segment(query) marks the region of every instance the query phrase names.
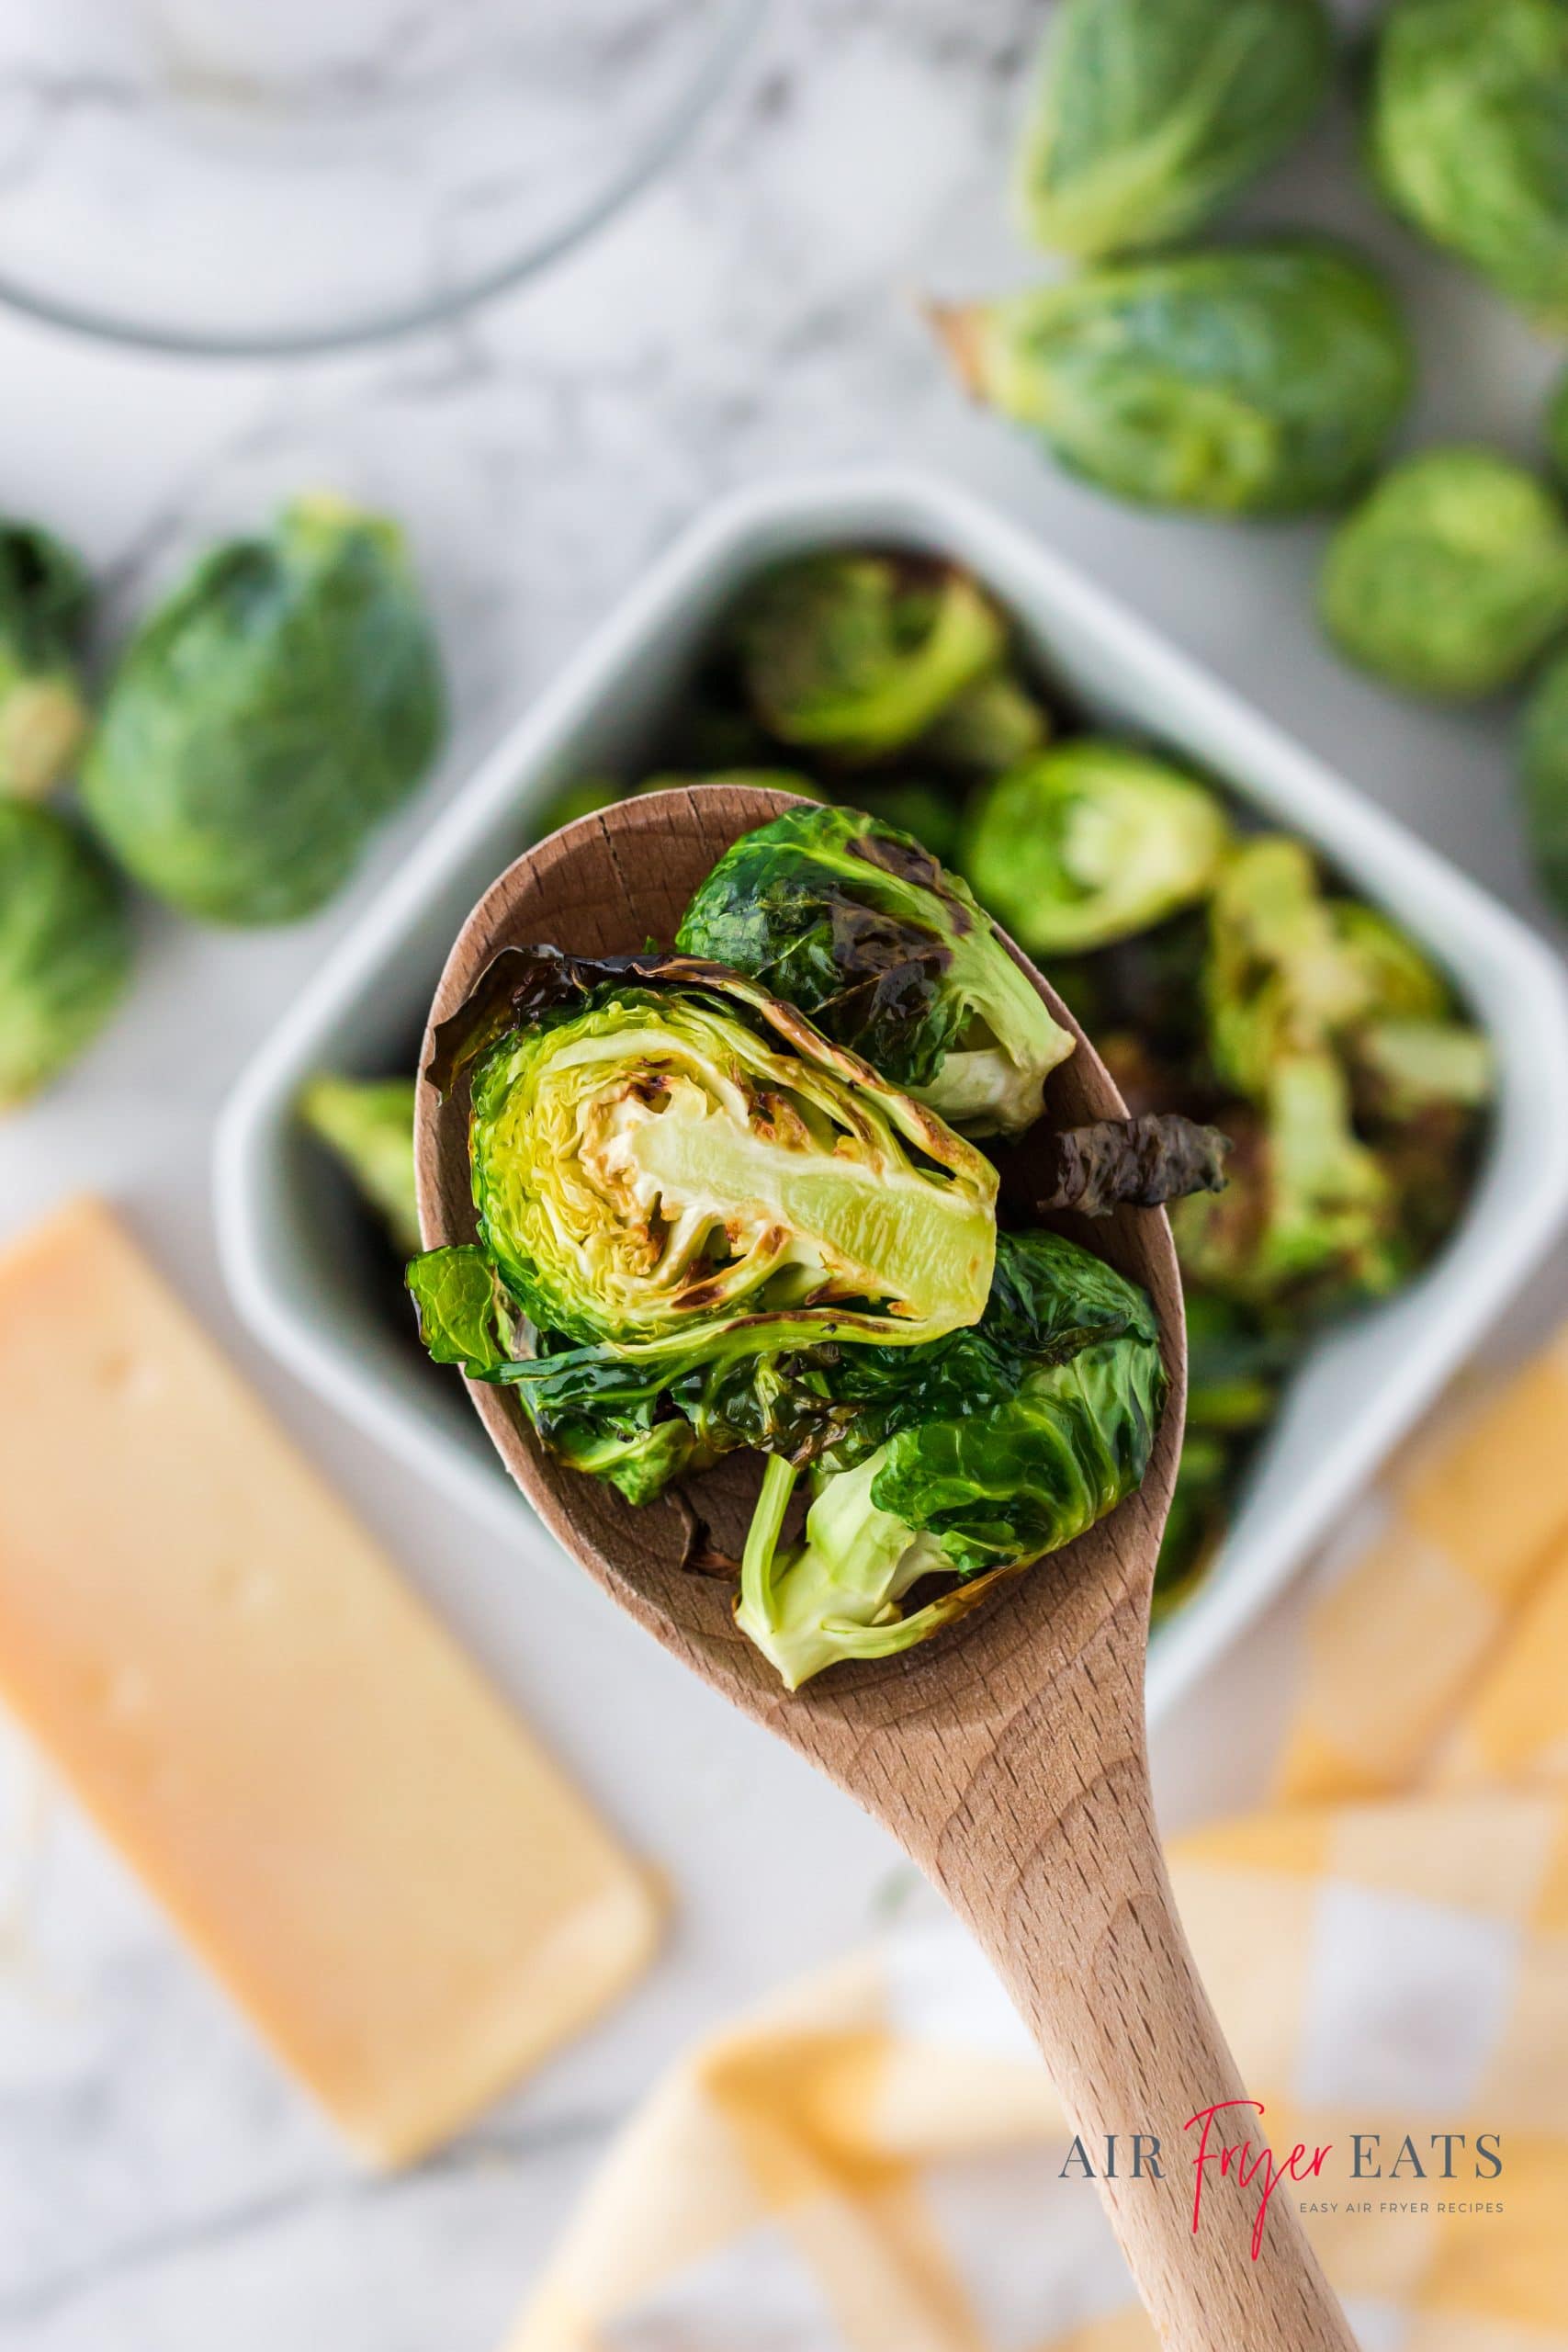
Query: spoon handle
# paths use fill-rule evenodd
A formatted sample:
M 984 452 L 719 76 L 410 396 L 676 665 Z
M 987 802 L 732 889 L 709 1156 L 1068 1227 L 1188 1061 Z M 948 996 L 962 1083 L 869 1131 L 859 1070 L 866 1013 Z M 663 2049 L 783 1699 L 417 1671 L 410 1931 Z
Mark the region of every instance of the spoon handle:
M 924 1863 L 984 1947 L 1042 2049 L 1084 2155 L 1071 2155 L 1069 2178 L 1094 2177 L 1138 2289 L 1169 2352 L 1222 2352 L 1269 2346 L 1275 2352 L 1355 2352 L 1354 2340 L 1301 2230 L 1297 2203 L 1316 2194 L 1307 2147 L 1293 2177 L 1281 2176 L 1258 2223 L 1269 2175 L 1264 2150 L 1283 2168 L 1295 2143 L 1247 2098 L 1198 1975 L 1174 1906 L 1152 1809 L 1140 1727 L 1098 1770 L 1080 1756 L 1068 1802 L 1056 1768 L 1032 1774 L 1030 1757 L 1012 1752 L 1005 1773 L 982 1772 Z M 1220 2149 L 1247 2143 L 1247 2182 L 1235 2157 L 1222 2173 Z M 1197 2160 L 1206 2151 L 1196 2217 Z M 1201 2118 L 1215 2111 L 1203 2142 Z

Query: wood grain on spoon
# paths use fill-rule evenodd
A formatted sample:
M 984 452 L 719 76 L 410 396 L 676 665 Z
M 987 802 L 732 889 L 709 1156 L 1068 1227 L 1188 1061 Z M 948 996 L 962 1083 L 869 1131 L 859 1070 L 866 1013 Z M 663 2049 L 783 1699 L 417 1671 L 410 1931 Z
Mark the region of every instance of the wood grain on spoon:
M 1053 1219 L 1149 1291 L 1161 1322 L 1172 1392 L 1144 1487 L 1079 1541 L 1034 1566 L 945 1634 L 890 1660 L 830 1668 L 791 1696 L 734 1625 L 724 1583 L 683 1570 L 692 1515 L 671 1501 L 636 1510 L 609 1487 L 568 1470 L 541 1448 L 504 1389 L 469 1383 L 471 1398 L 510 1472 L 562 1545 L 644 1626 L 724 1694 L 799 1749 L 884 1823 L 970 1925 L 1041 2045 L 1071 2120 L 1092 2158 L 1114 2227 L 1165 2343 L 1190 2352 L 1351 2352 L 1352 2339 L 1303 2240 L 1286 2187 L 1272 2201 L 1258 2259 L 1250 2251 L 1261 2185 L 1208 2168 L 1200 2228 L 1192 2229 L 1195 2141 L 1188 2119 L 1244 2094 L 1174 1913 L 1151 1803 L 1145 1745 L 1144 1661 L 1154 1570 L 1179 1449 L 1186 1354 L 1179 1275 L 1165 1215 L 1129 1209 L 1089 1227 Z M 431 1022 L 449 1017 L 502 946 L 542 943 L 595 956 L 671 943 L 691 893 L 734 839 L 795 803 L 784 794 L 716 784 L 639 797 L 568 826 L 507 869 L 471 913 L 442 974 Z M 428 1246 L 473 1239 L 465 1087 L 445 1102 L 421 1083 L 416 1154 L 422 1221 Z M 1123 1112 L 1105 1069 L 1052 990 L 1033 974 L 1053 1012 L 1080 1040 L 1048 1084 L 1052 1118 L 1074 1125 Z M 739 1456 L 688 1488 L 718 1551 L 739 1554 L 757 1483 L 756 1463 Z M 1245 2106 L 1216 2120 L 1226 2142 L 1267 2143 L 1269 2123 Z M 1161 2177 L 1132 2177 L 1133 2134 L 1159 2138 Z M 1106 2139 L 1114 2132 L 1121 2162 L 1105 2180 Z

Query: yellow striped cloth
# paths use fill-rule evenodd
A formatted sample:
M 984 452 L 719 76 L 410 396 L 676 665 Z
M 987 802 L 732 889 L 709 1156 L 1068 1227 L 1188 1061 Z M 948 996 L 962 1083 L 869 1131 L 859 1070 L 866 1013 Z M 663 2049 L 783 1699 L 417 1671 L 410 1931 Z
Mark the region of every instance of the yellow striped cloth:
M 1568 2352 L 1568 1334 L 1483 1404 L 1440 1413 L 1378 1491 L 1366 1544 L 1316 1574 L 1292 1727 L 1268 1808 L 1181 1840 L 1172 1859 L 1177 1892 L 1196 1953 L 1276 2150 L 1332 2145 L 1307 2221 L 1366 2352 Z M 1145 2352 L 1154 2341 L 1087 2183 L 1061 2174 L 1069 2143 L 1048 2086 L 995 1982 L 956 1925 L 901 1930 L 691 2052 L 649 2099 L 601 2171 L 506 2352 Z M 1354 2133 L 1369 2177 L 1351 2177 Z

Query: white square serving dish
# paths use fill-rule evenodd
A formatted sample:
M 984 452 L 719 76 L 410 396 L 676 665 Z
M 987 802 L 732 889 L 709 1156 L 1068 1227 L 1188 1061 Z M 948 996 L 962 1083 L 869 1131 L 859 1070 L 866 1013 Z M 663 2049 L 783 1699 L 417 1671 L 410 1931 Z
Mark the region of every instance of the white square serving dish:
M 237 1304 L 260 1338 L 320 1394 L 538 1558 L 560 1558 L 506 1476 L 457 1380 L 423 1363 L 403 1329 L 390 1275 L 367 1258 L 343 1183 L 298 1130 L 293 1107 L 302 1082 L 321 1068 L 375 1074 L 411 1064 L 442 961 L 471 903 L 527 841 L 530 815 L 564 780 L 628 767 L 682 684 L 702 643 L 747 579 L 778 558 L 821 545 L 860 542 L 910 547 L 955 558 L 975 571 L 1013 616 L 1046 669 L 1098 719 L 1153 738 L 1226 783 L 1239 798 L 1317 844 L 1348 878 L 1428 944 L 1494 1039 L 1500 1084 L 1497 1114 L 1479 1186 L 1462 1226 L 1427 1276 L 1392 1303 L 1324 1340 L 1293 1380 L 1220 1556 L 1197 1595 L 1155 1637 L 1148 1673 L 1151 1713 L 1163 1713 L 1337 1523 L 1359 1487 L 1411 1426 L 1542 1253 L 1568 1211 L 1568 977 L 1543 943 L 1475 886 L 1069 567 L 970 497 L 919 474 L 858 472 L 773 483 L 736 495 L 685 535 L 482 766 L 288 1014 L 244 1074 L 223 1114 L 215 1154 L 221 1256 Z

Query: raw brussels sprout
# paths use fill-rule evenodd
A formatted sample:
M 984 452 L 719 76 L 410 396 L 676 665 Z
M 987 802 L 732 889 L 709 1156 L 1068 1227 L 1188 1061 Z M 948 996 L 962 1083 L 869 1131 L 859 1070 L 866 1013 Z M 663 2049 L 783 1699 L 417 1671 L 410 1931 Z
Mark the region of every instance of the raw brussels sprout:
M 299 1109 L 303 1123 L 338 1159 L 400 1253 L 407 1255 L 420 1250 L 421 1238 L 414 1174 L 413 1136 L 416 1082 L 407 1078 L 362 1081 L 323 1073 L 310 1081 L 300 1096 Z
M 982 1133 L 1020 1133 L 1041 1116 L 1044 1079 L 1072 1050 L 1072 1038 L 1055 1021 L 963 882 L 944 871 L 917 840 L 852 808 L 818 808 L 790 811 L 744 837 L 727 852 L 692 899 L 677 935 L 680 948 L 746 972 L 806 1013 L 826 1034 L 955 1125 Z
M 782 1525 L 799 1470 L 779 1455 L 770 1460 L 742 1561 L 736 1621 L 793 1690 L 830 1664 L 902 1652 L 958 1619 L 999 1580 L 1077 1538 L 1137 1487 L 1146 1469 L 1167 1389 L 1155 1317 L 1145 1295 L 1089 1254 L 1052 1235 L 1001 1237 L 991 1298 L 979 1327 L 897 1359 L 885 1351 L 844 1351 L 844 1369 L 863 1401 L 840 1439 L 821 1456 L 802 1543 L 784 1547 Z M 907 1608 L 913 1588 L 933 1576 L 952 1580 L 935 1599 Z
M 1568 913 L 1568 651 L 1553 657 L 1534 687 L 1524 715 L 1521 751 L 1523 806 L 1529 840 L 1540 880 L 1563 913 Z
M 427 1254 L 410 1269 L 428 1345 L 440 1361 L 464 1361 L 474 1377 L 498 1377 L 523 1313 L 538 1329 L 649 1363 L 739 1337 L 742 1351 L 841 1336 L 912 1345 L 978 1318 L 987 1295 L 995 1245 L 996 1171 L 974 1148 L 754 983 L 718 966 L 681 956 L 586 961 L 541 948 L 503 950 L 439 1038 L 430 1075 L 445 1091 L 465 1069 L 471 1074 L 470 1153 L 479 1246 Z M 489 1293 L 502 1326 L 474 1339 Z
M 61 1072 L 90 1042 L 113 1012 L 128 984 L 131 950 L 124 896 L 117 878 L 96 847 L 53 811 L 0 797 L 0 1111 L 19 1102 Z
M 0 520 L 0 794 L 38 799 L 70 773 L 85 741 L 89 723 L 78 670 L 78 654 L 91 603 L 90 582 L 76 556 L 60 542 L 35 526 Z
M 1481 448 L 1450 447 L 1425 451 L 1392 470 L 1340 526 L 1328 550 L 1319 593 L 1324 624 L 1338 649 L 1361 667 L 1409 692 L 1454 700 L 1480 697 L 1512 684 L 1568 625 L 1568 520 L 1546 484 L 1506 458 Z
M 1232 838 L 1224 812 L 1212 791 L 1159 760 L 1113 741 L 1080 739 L 1048 751 L 995 783 L 979 803 L 967 837 L 964 865 L 977 894 L 1025 949 L 1040 956 L 1098 948 L 1151 926 L 1201 898 L 1212 886 Z
M 435 642 L 396 526 L 328 498 L 292 504 L 268 537 L 232 542 L 211 551 L 133 639 L 116 674 L 84 774 L 88 808 L 108 845 L 141 883 L 192 915 L 229 924 L 289 922 L 324 904 L 349 876 L 372 830 L 411 794 L 430 765 L 444 730 L 444 688 Z
M 1568 323 L 1568 9 L 1564 0 L 1396 0 L 1382 27 L 1372 85 L 1371 140 L 1374 169 L 1388 201 L 1419 231 L 1487 277 L 1506 298 L 1549 326 Z
M 852 763 L 878 758 L 908 745 L 928 729 L 966 688 L 998 666 L 1007 648 L 1002 618 L 967 573 L 911 557 L 831 553 L 801 558 L 770 571 L 747 598 L 737 623 L 736 639 L 745 686 L 758 716 L 775 738 Z
M 1326 89 L 1333 47 L 1331 25 L 1321 0 L 1062 0 L 1047 36 L 1038 96 L 1019 159 L 1018 195 L 1026 229 L 1043 246 L 1090 260 L 1175 242 L 1201 225 L 1293 143 L 1319 107 Z
M 1414 374 L 1409 339 L 1389 288 L 1368 263 L 1327 240 L 1279 239 L 1110 267 L 985 305 L 938 314 L 938 325 L 971 392 L 1040 436 L 1064 465 L 1106 491 L 1134 503 L 1224 514 L 1283 514 L 1337 504 L 1372 470 L 1406 405 Z

